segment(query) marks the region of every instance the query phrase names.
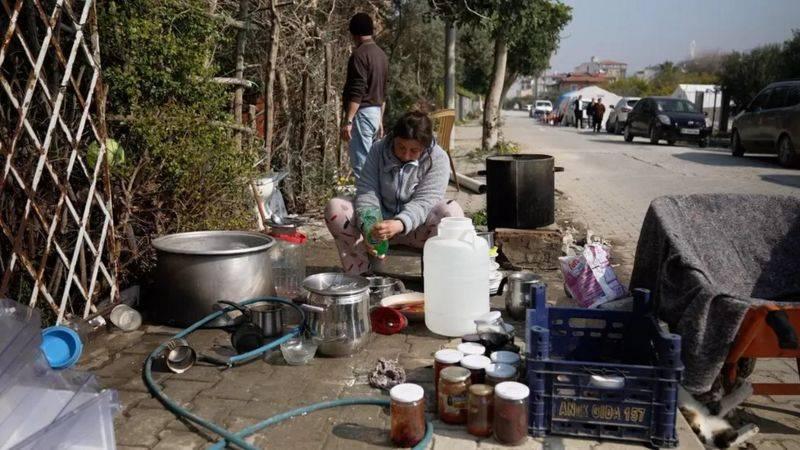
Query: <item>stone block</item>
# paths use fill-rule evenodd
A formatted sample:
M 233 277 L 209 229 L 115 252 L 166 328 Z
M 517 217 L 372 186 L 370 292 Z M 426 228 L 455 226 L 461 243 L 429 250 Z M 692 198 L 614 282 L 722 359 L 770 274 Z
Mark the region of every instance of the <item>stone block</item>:
M 136 407 L 129 411 L 118 416 L 115 421 L 115 435 L 117 444 L 121 445 L 142 446 L 151 447 L 158 442 L 158 433 L 165 428 L 168 423 L 174 419 L 173 414 L 163 408 L 159 409 L 145 409 L 140 407 Z
M 495 230 L 495 241 L 501 255 L 501 260 L 512 269 L 549 270 L 558 268 L 558 259 L 561 255 L 562 237 L 561 231 L 549 229 L 540 229 L 526 230 L 499 228 Z
M 120 402 L 122 405 L 122 411 L 126 411 L 134 407 L 141 401 L 145 399 L 150 398 L 149 394 L 141 392 L 119 390 L 118 393 Z
M 99 369 L 95 370 L 94 374 L 100 377 L 119 378 L 130 378 L 140 373 L 144 362 L 144 355 L 120 354 L 118 356 Z
M 159 433 L 160 440 L 152 450 L 192 450 L 204 448 L 210 442 L 199 434 L 187 431 L 166 430 Z

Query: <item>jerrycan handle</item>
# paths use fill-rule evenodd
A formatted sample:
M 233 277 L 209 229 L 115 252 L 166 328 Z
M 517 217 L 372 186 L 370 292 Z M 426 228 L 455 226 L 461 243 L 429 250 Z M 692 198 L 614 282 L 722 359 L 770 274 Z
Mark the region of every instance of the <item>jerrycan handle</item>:
M 465 242 L 470 244 L 474 247 L 478 237 L 473 226 L 471 219 L 462 217 L 444 217 L 438 225 L 438 234 L 441 236 L 448 236 L 449 238 Z

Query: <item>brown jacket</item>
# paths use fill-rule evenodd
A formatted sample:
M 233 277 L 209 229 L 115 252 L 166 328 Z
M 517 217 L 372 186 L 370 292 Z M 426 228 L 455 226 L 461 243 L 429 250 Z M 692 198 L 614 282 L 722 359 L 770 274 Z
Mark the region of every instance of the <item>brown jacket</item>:
M 598 119 L 602 120 L 603 117 L 606 109 L 604 105 L 601 103 L 596 103 L 594 109 L 594 117 Z

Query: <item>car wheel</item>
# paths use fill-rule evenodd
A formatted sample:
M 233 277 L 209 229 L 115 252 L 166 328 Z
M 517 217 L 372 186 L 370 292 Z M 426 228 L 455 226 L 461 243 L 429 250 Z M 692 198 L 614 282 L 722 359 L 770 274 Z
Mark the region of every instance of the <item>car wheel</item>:
M 738 131 L 734 131 L 734 132 L 731 138 L 731 146 L 732 156 L 737 157 L 742 157 L 745 151 L 742 145 Z
M 657 132 L 657 130 L 655 126 L 651 125 L 650 127 L 649 134 L 650 143 L 656 146 L 659 142 L 659 138 Z
M 675 140 L 668 140 L 667 143 L 670 146 L 674 146 L 676 142 Z
M 797 167 L 800 161 L 789 136 L 783 135 L 779 141 L 778 146 L 778 158 L 781 165 L 785 167 Z
M 627 142 L 632 142 L 634 137 L 632 133 L 630 132 L 630 128 L 629 126 L 625 126 L 624 129 L 624 140 Z
M 698 142 L 698 146 L 701 148 L 706 148 L 708 145 L 708 139 L 702 139 Z

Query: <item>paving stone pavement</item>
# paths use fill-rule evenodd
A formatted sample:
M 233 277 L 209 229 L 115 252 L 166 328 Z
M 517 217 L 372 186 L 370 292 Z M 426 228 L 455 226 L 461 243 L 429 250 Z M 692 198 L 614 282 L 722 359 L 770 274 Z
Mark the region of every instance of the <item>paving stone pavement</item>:
M 556 213 L 560 223 L 588 227 L 612 239 L 620 278 L 628 279 L 639 228 L 650 199 L 661 194 L 716 190 L 724 185 L 743 192 L 796 192 L 797 176 L 760 159 L 747 159 L 729 164 L 721 152 L 661 146 L 623 145 L 613 136 L 595 136 L 564 129 L 553 129 L 535 125 L 523 115 L 506 115 L 503 131 L 506 138 L 521 143 L 524 152 L 551 153 L 566 171 L 555 175 L 559 197 Z M 376 336 L 362 353 L 346 358 L 316 358 L 308 366 L 287 367 L 278 353 L 226 372 L 201 364 L 181 375 L 158 373 L 156 378 L 170 396 L 207 419 L 236 431 L 276 413 L 322 400 L 343 397 L 384 395 L 366 384 L 366 375 L 380 357 L 397 357 L 409 373 L 410 380 L 422 384 L 430 400 L 432 352 L 453 342 L 428 333 L 421 324 L 398 336 Z M 179 420 L 148 394 L 140 375 L 145 355 L 177 330 L 148 325 L 132 333 L 113 332 L 98 339 L 86 348 L 80 367 L 94 371 L 105 386 L 119 389 L 124 411 L 115 419 L 116 441 L 121 449 L 184 449 L 205 448 L 215 437 Z M 271 427 L 248 439 L 261 448 L 322 449 L 352 449 L 388 447 L 388 415 L 383 408 L 363 406 L 318 412 Z M 795 397 L 754 397 L 747 401 L 740 419 L 758 424 L 763 432 L 753 441 L 757 448 L 800 448 L 800 401 Z M 307 226 L 311 236 L 308 264 L 310 273 L 338 268 L 336 252 L 320 221 Z M 459 428 L 437 423 L 432 449 L 504 449 L 492 439 L 477 440 Z M 573 449 L 621 449 L 642 447 L 609 442 L 560 438 L 530 439 L 518 448 Z M 457 148 L 456 160 L 459 171 L 469 173 L 482 167 L 465 154 L 477 145 L 481 130 L 475 125 L 456 128 Z M 796 382 L 797 369 L 781 360 L 760 361 L 754 380 L 764 378 Z M 191 335 L 190 342 L 204 351 L 228 347 L 228 337 L 220 331 L 204 330 Z M 468 213 L 485 207 L 485 196 L 459 193 L 451 186 L 447 195 L 458 200 Z M 682 448 L 701 448 L 683 421 L 679 421 Z M 562 283 L 557 272 L 543 274 L 552 286 Z M 550 299 L 560 304 L 570 301 L 553 288 Z M 502 300 L 493 297 L 492 306 L 502 308 Z

